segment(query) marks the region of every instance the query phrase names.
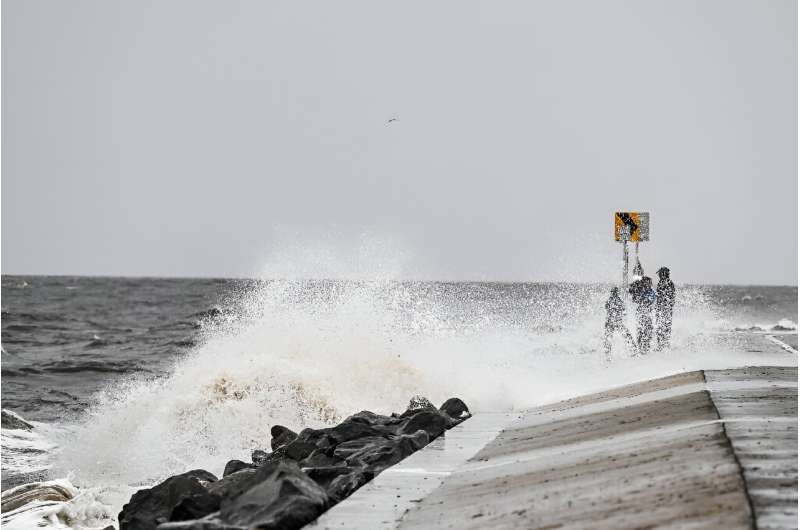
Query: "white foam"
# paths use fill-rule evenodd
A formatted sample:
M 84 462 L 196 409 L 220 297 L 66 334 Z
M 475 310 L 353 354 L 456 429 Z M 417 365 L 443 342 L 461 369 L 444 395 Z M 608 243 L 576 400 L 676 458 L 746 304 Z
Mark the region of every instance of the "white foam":
M 72 496 L 71 500 L 62 502 L 52 501 L 38 501 L 32 502 L 13 510 L 3 513 L 1 517 L 2 527 L 7 530 L 29 530 L 33 528 L 71 528 L 77 530 L 94 530 L 104 528 L 116 521 L 111 513 L 112 505 L 105 501 L 93 490 L 79 491 L 68 479 L 60 479 L 40 483 L 41 486 L 56 486 L 68 492 Z M 13 490 L 4 491 L 4 495 L 12 494 Z
M 601 352 L 606 291 L 591 287 L 564 285 L 555 297 L 532 296 L 520 319 L 518 307 L 510 317 L 500 310 L 483 310 L 483 300 L 451 297 L 445 301 L 429 295 L 430 285 L 393 282 L 394 264 L 378 266 L 377 280 L 325 285 L 289 280 L 266 283 L 236 301 L 239 312 L 225 312 L 216 324 L 206 326 L 199 346 L 177 362 L 168 377 L 160 379 L 132 378 L 116 384 L 102 393 L 79 425 L 62 438 L 54 472 L 68 476 L 109 514 L 115 514 L 133 490 L 190 469 L 203 468 L 219 475 L 228 459 L 248 460 L 252 448 L 269 448 L 271 425 L 282 424 L 294 429 L 331 423 L 362 409 L 383 413 L 402 410 L 412 395 L 423 394 L 437 404 L 454 395 L 462 398 L 475 411 L 509 411 L 686 370 L 727 367 L 766 361 L 775 364 L 797 364 L 791 356 L 756 357 L 719 340 L 720 321 L 699 290 L 680 289 L 675 314 L 673 350 L 634 359 L 620 350 L 609 363 Z M 312 268 L 297 267 L 307 277 Z

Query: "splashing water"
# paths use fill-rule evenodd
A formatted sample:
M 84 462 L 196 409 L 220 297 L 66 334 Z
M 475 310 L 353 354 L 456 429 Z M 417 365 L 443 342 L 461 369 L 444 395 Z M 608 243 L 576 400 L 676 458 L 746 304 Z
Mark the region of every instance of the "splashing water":
M 269 447 L 271 425 L 282 424 L 294 429 L 333 423 L 364 408 L 382 413 L 402 410 L 410 397 L 421 393 L 437 404 L 454 395 L 463 398 L 473 410 L 517 410 L 602 389 L 687 370 L 747 364 L 752 359 L 730 334 L 719 334 L 726 327 L 700 288 L 679 288 L 671 350 L 633 359 L 620 342 L 609 361 L 601 351 L 607 285 L 399 282 L 389 272 L 374 280 L 264 280 L 225 302 L 221 317 L 207 325 L 198 346 L 175 362 L 167 377 L 131 377 L 104 390 L 78 424 L 62 432 L 53 476 L 67 476 L 95 502 L 105 503 L 107 516 L 114 516 L 133 491 L 189 469 L 204 468 L 219 475 L 229 459 L 248 460 L 252 449 Z
M 157 379 L 133 378 L 104 391 L 68 443 L 62 443 L 61 461 L 80 483 L 108 482 L 141 485 L 187 469 L 202 467 L 219 472 L 229 458 L 247 459 L 251 449 L 269 447 L 269 428 L 277 423 L 297 428 L 335 422 L 356 411 L 366 409 L 384 413 L 402 409 L 410 396 L 420 393 L 439 403 L 454 395 L 464 398 L 475 411 L 519 409 L 601 387 L 628 382 L 630 375 L 606 363 L 600 352 L 604 290 L 597 286 L 403 283 L 383 280 L 358 282 L 270 281 L 245 294 L 228 317 L 207 330 L 202 345 L 176 363 L 169 377 Z M 686 292 L 676 314 L 675 337 L 678 349 L 695 351 L 708 343 L 702 334 L 702 296 Z M 676 370 L 674 352 L 657 358 Z

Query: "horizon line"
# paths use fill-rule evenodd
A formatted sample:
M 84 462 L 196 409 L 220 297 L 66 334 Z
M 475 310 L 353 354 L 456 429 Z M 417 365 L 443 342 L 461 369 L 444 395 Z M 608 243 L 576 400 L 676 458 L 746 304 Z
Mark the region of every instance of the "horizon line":
M 125 275 L 101 274 L 96 275 L 78 274 L 41 274 L 9 273 L 1 272 L 0 276 L 37 277 L 52 278 L 119 279 L 138 280 L 218 280 L 281 281 L 349 281 L 353 282 L 366 281 L 408 282 L 419 283 L 425 282 L 448 283 L 478 283 L 511 284 L 536 283 L 594 285 L 614 285 L 618 282 L 606 281 L 540 280 L 514 280 L 502 279 L 498 280 L 478 279 L 437 279 L 391 278 L 369 277 L 364 278 L 280 277 L 232 276 L 189 276 Z M 797 288 L 799 284 L 773 283 L 707 283 L 685 282 L 677 285 L 696 286 L 772 287 L 792 287 Z

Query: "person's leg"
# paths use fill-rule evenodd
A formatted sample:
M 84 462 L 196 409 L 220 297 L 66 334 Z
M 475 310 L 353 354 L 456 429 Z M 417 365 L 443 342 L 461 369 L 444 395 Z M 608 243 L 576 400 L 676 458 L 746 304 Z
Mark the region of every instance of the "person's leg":
M 643 334 L 642 353 L 648 353 L 650 350 L 653 332 L 652 322 L 648 321 L 643 327 Z
M 622 331 L 631 353 L 635 355 L 637 352 L 637 345 L 632 335 L 626 327 L 622 327 Z
M 663 316 L 660 311 L 656 315 L 655 331 L 656 339 L 656 346 L 655 351 L 661 351 L 665 346 L 665 328 Z
M 644 335 L 644 331 L 642 323 L 641 318 L 637 324 L 636 348 L 636 355 L 640 355 L 643 353 Z
M 670 347 L 672 327 L 672 311 L 670 310 L 665 319 L 664 326 L 664 347 L 668 348 Z

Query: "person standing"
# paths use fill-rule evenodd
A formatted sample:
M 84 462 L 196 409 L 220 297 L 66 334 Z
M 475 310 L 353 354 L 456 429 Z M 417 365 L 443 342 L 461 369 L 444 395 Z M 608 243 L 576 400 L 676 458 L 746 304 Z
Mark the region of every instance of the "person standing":
M 656 299 L 656 295 L 652 288 L 652 278 L 645 276 L 640 280 L 631 285 L 629 291 L 636 306 L 637 328 L 637 344 L 638 354 L 642 355 L 649 352 L 652 339 L 653 327 L 652 312 Z
M 605 325 L 604 345 L 606 356 L 610 356 L 612 345 L 612 339 L 615 333 L 619 332 L 624 336 L 631 349 L 635 351 L 635 344 L 630 333 L 624 324 L 625 312 L 625 307 L 624 303 L 619 295 L 619 289 L 613 286 L 608 300 L 605 305 L 607 315 Z
M 659 280 L 656 291 L 656 341 L 656 352 L 669 347 L 671 337 L 673 313 L 675 298 L 675 288 L 673 283 L 670 278 L 670 270 L 666 267 L 662 267 L 658 270 Z

